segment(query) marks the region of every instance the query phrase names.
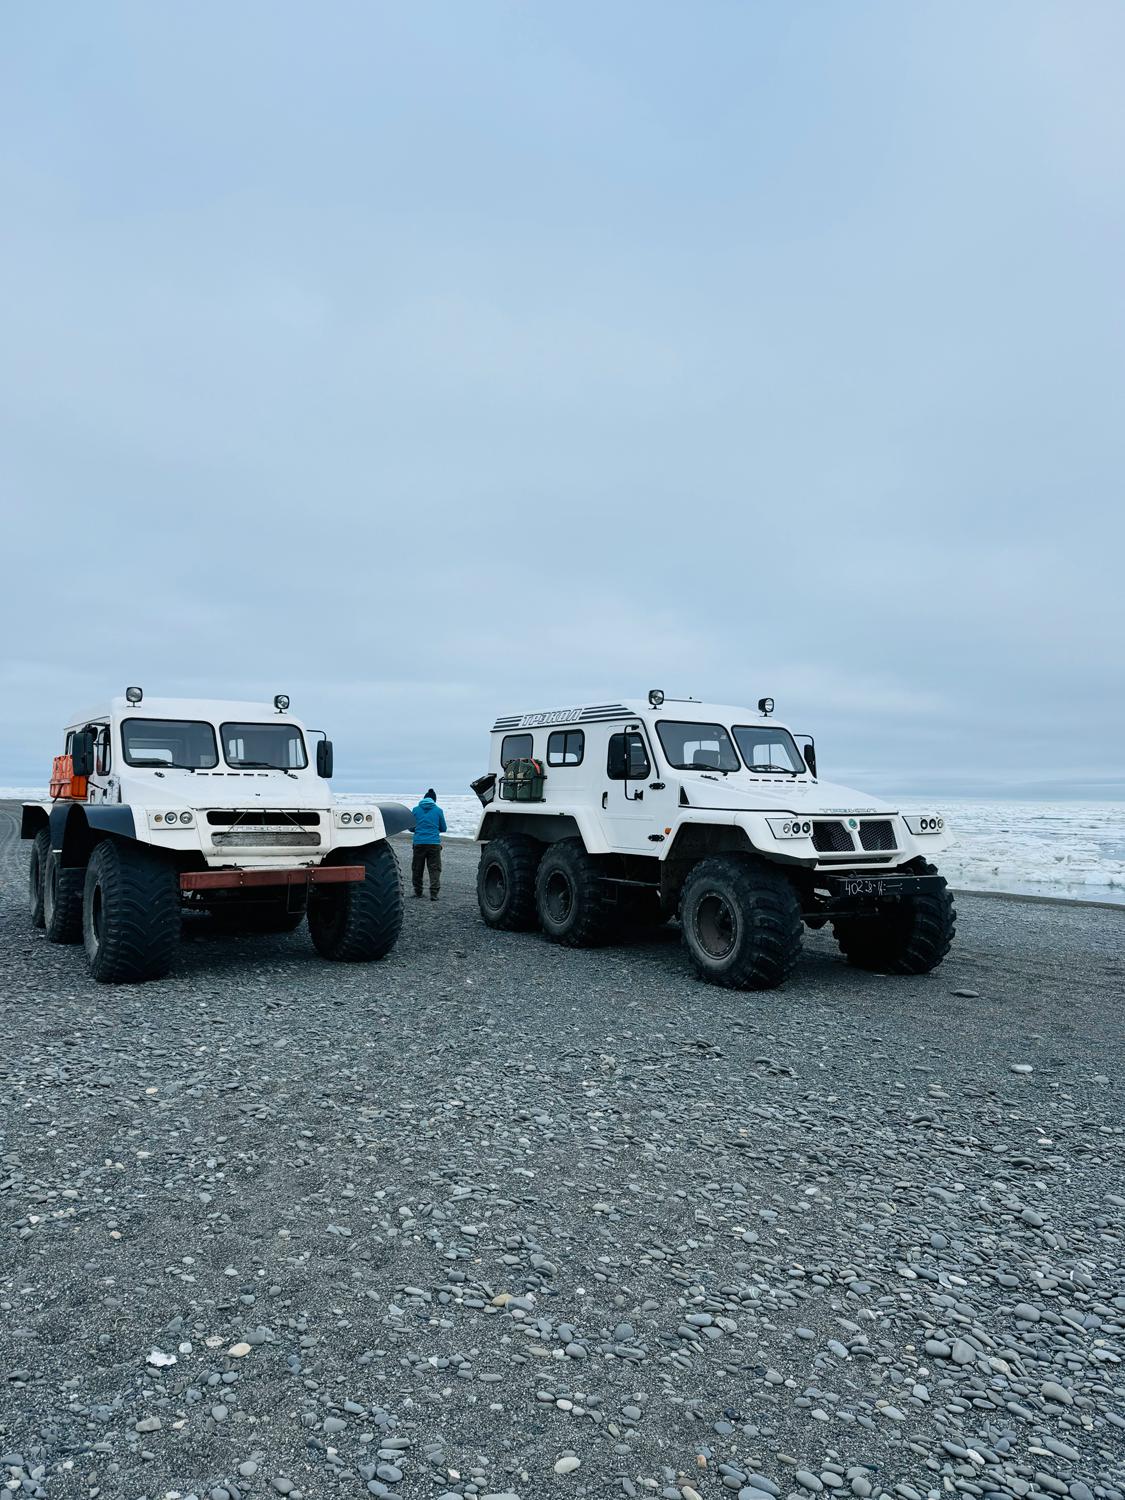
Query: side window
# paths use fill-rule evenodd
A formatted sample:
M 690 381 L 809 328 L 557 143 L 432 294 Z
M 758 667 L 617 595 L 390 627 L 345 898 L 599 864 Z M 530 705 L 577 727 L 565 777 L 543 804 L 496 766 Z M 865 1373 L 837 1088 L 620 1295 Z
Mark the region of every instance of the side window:
M 111 767 L 110 732 L 109 725 L 99 725 L 96 730 L 95 751 L 95 769 L 97 775 L 104 776 L 109 774 Z
M 576 766 L 582 763 L 584 752 L 584 732 L 580 730 L 553 731 L 549 736 L 547 746 L 547 765 L 552 766 Z
M 534 741 L 532 734 L 515 734 L 504 737 L 501 747 L 501 766 L 505 766 L 512 760 L 529 758 L 533 756 Z
M 646 744 L 642 736 L 636 732 L 625 732 L 612 735 L 608 741 L 607 778 L 618 780 L 648 778 L 651 770 Z

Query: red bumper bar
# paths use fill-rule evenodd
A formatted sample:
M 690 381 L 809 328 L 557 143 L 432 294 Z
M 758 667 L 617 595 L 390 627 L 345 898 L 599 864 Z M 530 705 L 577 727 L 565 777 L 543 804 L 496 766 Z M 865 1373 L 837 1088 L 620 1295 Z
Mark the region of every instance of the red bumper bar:
M 259 887 L 264 886 L 321 884 L 363 881 L 367 872 L 362 865 L 323 865 L 314 867 L 271 870 L 267 869 L 222 869 L 188 872 L 180 874 L 180 888 L 185 891 Z

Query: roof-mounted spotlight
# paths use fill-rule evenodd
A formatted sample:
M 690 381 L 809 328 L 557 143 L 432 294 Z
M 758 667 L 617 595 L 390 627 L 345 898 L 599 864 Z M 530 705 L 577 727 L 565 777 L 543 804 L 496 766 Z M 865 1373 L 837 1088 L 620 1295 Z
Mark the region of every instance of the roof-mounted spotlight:
M 662 690 L 653 689 L 648 692 L 648 701 L 651 707 L 656 708 L 660 707 L 664 703 L 665 695 Z
M 127 700 L 130 704 L 139 704 L 143 698 L 143 690 L 138 686 L 127 686 L 125 695 Z
M 285 694 L 276 694 L 273 700 L 274 706 L 279 713 L 283 713 L 289 708 L 290 702 L 290 697 Z
M 760 713 L 764 716 L 768 716 L 773 712 L 774 706 L 774 700 L 769 697 L 764 697 L 758 700 L 758 708 Z

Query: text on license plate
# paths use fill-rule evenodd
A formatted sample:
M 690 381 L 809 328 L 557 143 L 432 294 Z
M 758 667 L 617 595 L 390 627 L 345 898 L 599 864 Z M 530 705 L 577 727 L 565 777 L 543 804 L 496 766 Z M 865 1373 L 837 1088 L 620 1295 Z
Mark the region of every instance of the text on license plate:
M 844 878 L 844 894 L 848 896 L 881 896 L 893 893 L 895 888 L 893 883 L 879 878 L 860 877 L 856 878 Z

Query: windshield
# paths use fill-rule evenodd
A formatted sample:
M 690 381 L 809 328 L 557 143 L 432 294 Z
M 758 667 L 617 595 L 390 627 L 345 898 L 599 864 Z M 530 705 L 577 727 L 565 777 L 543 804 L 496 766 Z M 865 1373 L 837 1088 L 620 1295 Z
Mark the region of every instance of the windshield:
M 224 755 L 229 765 L 235 768 L 288 770 L 305 768 L 308 764 L 304 741 L 300 729 L 291 724 L 280 722 L 261 723 L 224 723 L 221 728 Z
M 125 763 L 135 767 L 177 767 L 187 769 L 209 769 L 218 765 L 218 757 L 214 729 L 209 723 L 198 721 L 180 721 L 135 718 L 124 720 L 121 726 L 122 747 Z
M 696 769 L 732 772 L 740 769 L 739 758 L 726 729 L 718 724 L 671 721 L 660 721 L 656 727 L 664 753 L 670 765 L 676 769 Z
M 795 775 L 806 771 L 806 766 L 796 744 L 788 730 L 760 723 L 752 725 L 734 725 L 733 734 L 748 770 L 761 773 L 771 772 Z

